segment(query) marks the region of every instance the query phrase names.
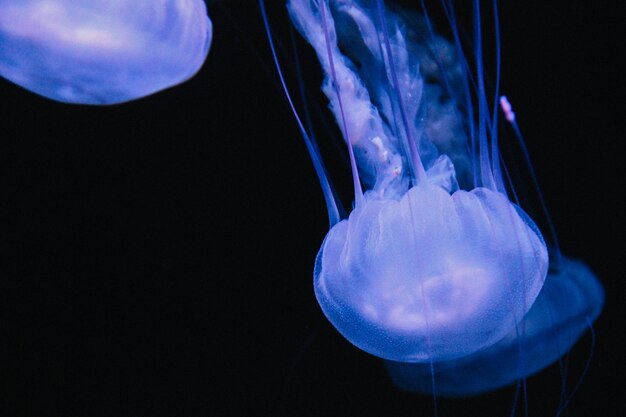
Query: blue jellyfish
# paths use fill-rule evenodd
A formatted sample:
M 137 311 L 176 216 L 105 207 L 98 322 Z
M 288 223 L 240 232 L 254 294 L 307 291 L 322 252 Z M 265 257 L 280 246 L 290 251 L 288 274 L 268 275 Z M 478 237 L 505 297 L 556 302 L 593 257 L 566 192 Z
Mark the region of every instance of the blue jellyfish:
M 317 255 L 314 270 L 314 291 L 325 316 L 348 341 L 365 351 L 384 359 L 395 383 L 403 389 L 454 396 L 479 394 L 508 384 L 544 368 L 566 353 L 602 310 L 604 291 L 592 272 L 583 263 L 560 256 L 557 246 L 550 255 L 542 233 L 518 202 L 514 187 L 503 161 L 498 142 L 498 105 L 509 124 L 518 132 L 514 114 L 507 100 L 498 96 L 499 67 L 493 93 L 488 93 L 483 57 L 479 0 L 474 1 L 473 49 L 467 52 L 450 1 L 441 2 L 452 29 L 452 43 L 435 33 L 427 14 L 399 13 L 385 8 L 382 0 L 288 0 L 288 10 L 295 27 L 315 51 L 325 76 L 322 87 L 347 146 L 355 193 L 353 211 L 342 218 L 318 148 L 293 109 L 320 180 L 328 208 L 331 227 Z
M 0 0 L 0 75 L 13 82 L 40 95 L 63 102 L 85 104 L 114 104 L 139 98 L 180 83 L 194 75 L 202 65 L 207 55 L 212 35 L 212 27 L 203 0 Z

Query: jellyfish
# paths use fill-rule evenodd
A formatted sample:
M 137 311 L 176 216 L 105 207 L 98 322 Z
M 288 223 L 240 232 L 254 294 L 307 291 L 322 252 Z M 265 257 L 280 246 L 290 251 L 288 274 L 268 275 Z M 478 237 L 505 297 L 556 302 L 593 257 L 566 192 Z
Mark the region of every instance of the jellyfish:
M 324 73 L 323 90 L 347 147 L 354 189 L 353 210 L 343 217 L 315 139 L 307 132 L 290 97 L 273 44 L 271 31 L 264 14 L 268 36 L 282 82 L 322 186 L 331 225 L 316 258 L 313 273 L 315 295 L 325 316 L 351 344 L 386 361 L 392 380 L 402 389 L 452 396 L 475 395 L 507 385 L 536 372 L 562 357 L 600 314 L 605 294 L 596 277 L 584 263 L 561 256 L 558 246 L 547 241 L 531 217 L 522 208 L 499 147 L 498 118 L 501 113 L 523 143 L 510 102 L 499 94 L 499 63 L 494 88 L 489 89 L 484 65 L 479 0 L 474 1 L 473 47 L 467 51 L 450 1 L 442 2 L 452 33 L 452 42 L 437 34 L 425 8 L 423 15 L 386 8 L 382 0 L 289 0 L 287 6 L 293 25 L 314 50 Z
M 115 104 L 143 97 L 178 84 L 193 76 L 203 64 L 211 44 L 212 28 L 203 0 L 0 0 L 0 75 L 26 89 L 51 99 L 68 103 L 100 105 Z

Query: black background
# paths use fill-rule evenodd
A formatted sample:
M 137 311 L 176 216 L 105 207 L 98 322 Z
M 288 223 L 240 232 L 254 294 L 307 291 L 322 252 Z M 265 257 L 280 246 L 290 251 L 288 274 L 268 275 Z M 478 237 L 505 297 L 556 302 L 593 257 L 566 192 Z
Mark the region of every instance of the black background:
M 203 416 L 240 415 L 263 416 L 433 416 L 432 399 L 398 392 L 389 382 L 380 361 L 348 344 L 323 317 L 312 290 L 312 263 L 328 226 L 322 195 L 293 118 L 279 89 L 255 0 L 214 2 L 208 8 L 214 24 L 214 40 L 207 62 L 196 77 L 182 85 L 141 100 L 113 107 L 70 106 L 39 97 L 0 79 L 0 416 Z M 570 2 L 564 9 L 551 2 L 510 2 L 501 3 L 503 58 L 503 89 L 514 105 L 566 255 L 585 259 L 606 286 L 607 304 L 595 327 L 596 343 L 592 364 L 568 411 L 568 416 L 619 416 L 624 414 L 624 362 L 620 339 L 624 315 L 621 241 L 623 237 L 623 78 L 615 63 L 623 52 L 623 16 L 606 2 Z M 440 416 L 507 416 L 510 412 L 514 389 L 505 389 L 471 400 L 439 400 Z M 554 366 L 528 381 L 529 416 L 554 416 L 561 380 Z M 591 337 L 586 334 L 572 352 L 570 385 L 574 385 L 591 350 Z M 279 38 L 288 32 L 282 1 L 267 0 L 273 27 Z M 350 191 L 345 177 L 337 187 Z M 317 92 L 318 79 L 307 87 Z M 319 96 L 319 108 L 327 106 Z

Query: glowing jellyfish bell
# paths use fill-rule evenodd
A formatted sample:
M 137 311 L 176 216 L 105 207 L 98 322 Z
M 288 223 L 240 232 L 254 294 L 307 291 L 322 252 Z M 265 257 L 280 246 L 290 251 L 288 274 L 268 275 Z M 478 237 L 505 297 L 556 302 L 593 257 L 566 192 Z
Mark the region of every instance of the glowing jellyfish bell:
M 443 2 L 452 27 L 453 43 L 436 34 L 427 16 L 386 10 L 381 0 L 288 0 L 288 10 L 296 28 L 316 52 L 326 78 L 322 87 L 348 147 L 355 191 L 354 210 L 342 220 L 318 150 L 295 113 L 319 177 L 327 203 L 331 226 L 315 261 L 314 284 L 316 297 L 326 316 L 344 337 L 361 349 L 387 360 L 395 382 L 406 389 L 427 390 L 438 370 L 445 374 L 448 395 L 469 395 L 493 389 L 537 371 L 565 353 L 602 310 L 603 292 L 593 273 L 574 261 L 555 262 L 550 284 L 543 289 L 549 265 L 547 246 L 534 221 L 508 197 L 515 194 L 502 162 L 498 142 L 497 109 L 500 104 L 507 120 L 517 130 L 513 111 L 505 98 L 498 98 L 498 84 L 492 98 L 487 97 L 484 78 L 480 24 L 474 28 L 473 69 L 466 59 L 451 2 Z M 488 363 L 491 370 L 472 381 L 472 369 Z M 514 355 L 504 369 L 508 354 L 529 349 L 528 363 Z M 479 0 L 473 2 L 474 12 L 479 16 Z
M 114 104 L 139 98 L 183 82 L 197 72 L 206 58 L 211 41 L 212 27 L 203 0 L 0 0 L 0 75 L 17 84 L 40 95 L 63 102 L 86 104 Z

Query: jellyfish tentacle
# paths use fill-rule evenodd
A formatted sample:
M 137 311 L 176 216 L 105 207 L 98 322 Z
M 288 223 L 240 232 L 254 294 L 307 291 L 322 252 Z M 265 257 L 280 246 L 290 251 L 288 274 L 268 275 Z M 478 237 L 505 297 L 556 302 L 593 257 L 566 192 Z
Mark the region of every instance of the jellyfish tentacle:
M 517 122 L 515 113 L 511 104 L 506 96 L 501 96 L 499 102 L 506 119 L 512 129 L 523 154 L 525 164 L 538 197 L 541 210 L 547 222 L 549 234 L 551 241 L 550 250 L 551 248 L 551 266 L 558 267 L 562 256 L 557 233 L 540 186 L 530 155 L 520 128 Z
M 271 51 L 274 62 L 277 69 L 282 88 L 287 98 L 288 102 L 302 135 L 308 152 L 321 185 L 328 213 L 331 228 L 340 221 L 339 211 L 327 176 L 323 161 L 307 132 L 296 109 L 286 84 L 281 66 L 277 56 L 272 35 L 265 8 L 264 0 L 259 0 L 259 4 Z
M 364 201 L 363 194 L 354 153 L 354 146 L 350 138 L 350 133 L 347 124 L 345 111 L 341 93 L 342 87 L 346 87 L 350 91 L 350 83 L 340 83 L 338 78 L 332 50 L 337 48 L 336 44 L 331 45 L 331 34 L 329 25 L 326 16 L 326 2 L 323 0 L 320 12 L 326 49 L 332 82 L 334 88 L 341 117 L 342 130 L 348 146 L 349 157 L 354 189 L 356 206 L 362 205 Z
M 419 155 L 416 144 L 418 139 L 414 134 L 410 124 L 408 120 L 404 102 L 404 98 L 400 90 L 396 65 L 394 60 L 394 56 L 389 39 L 389 33 L 384 14 L 383 4 L 382 0 L 377 0 L 377 11 L 379 23 L 381 28 L 380 33 L 382 36 L 386 59 L 384 62 L 388 70 L 392 82 L 392 86 L 407 140 L 409 147 L 409 153 L 411 162 L 410 166 L 414 169 L 416 183 L 427 180 L 423 164 Z M 422 100 L 420 96 L 413 99 L 418 102 Z

